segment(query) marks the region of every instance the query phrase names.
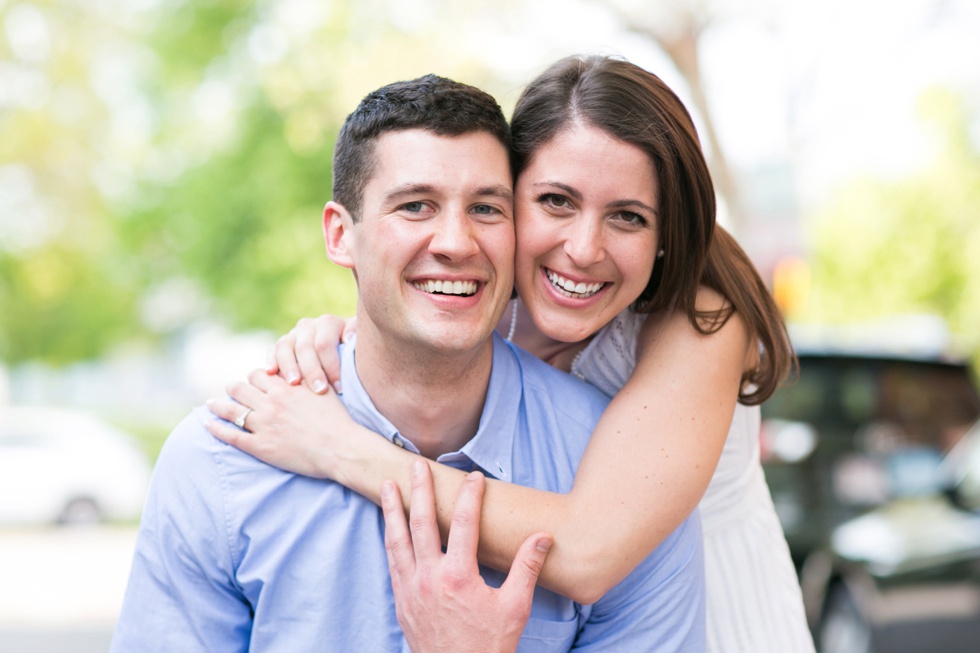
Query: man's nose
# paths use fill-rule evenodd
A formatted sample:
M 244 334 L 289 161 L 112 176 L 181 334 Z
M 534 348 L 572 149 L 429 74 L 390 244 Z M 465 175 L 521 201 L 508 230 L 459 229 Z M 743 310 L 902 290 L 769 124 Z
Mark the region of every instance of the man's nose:
M 579 267 L 584 268 L 602 260 L 605 254 L 603 235 L 600 221 L 584 216 L 578 216 L 570 222 L 564 234 L 564 250 L 573 263 Z
M 456 260 L 471 256 L 479 252 L 479 246 L 474 233 L 474 224 L 464 210 L 452 210 L 444 213 L 440 220 L 435 222 L 435 230 L 430 245 L 430 250 L 433 254 Z

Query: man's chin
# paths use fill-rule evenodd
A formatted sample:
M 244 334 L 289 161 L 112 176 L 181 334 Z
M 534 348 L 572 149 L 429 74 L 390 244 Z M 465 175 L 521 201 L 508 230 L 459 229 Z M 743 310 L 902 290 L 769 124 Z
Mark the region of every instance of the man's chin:
M 484 324 L 473 325 L 462 321 L 450 324 L 429 323 L 421 325 L 423 330 L 419 335 L 417 346 L 426 349 L 432 354 L 450 355 L 471 352 L 489 343 L 493 329 L 492 325 Z

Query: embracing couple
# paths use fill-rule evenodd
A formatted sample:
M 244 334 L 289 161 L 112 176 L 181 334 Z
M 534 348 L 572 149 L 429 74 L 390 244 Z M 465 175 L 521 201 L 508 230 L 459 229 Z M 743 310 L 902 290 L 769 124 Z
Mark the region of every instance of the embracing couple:
M 347 119 L 334 147 L 333 196 L 322 216 L 328 258 L 352 270 L 359 291 L 355 326 L 333 318 L 305 319 L 276 345 L 273 363 L 190 415 L 174 430 L 160 454 L 140 528 L 132 571 L 112 651 L 691 651 L 776 652 L 813 651 L 796 577 L 758 460 L 759 404 L 772 393 L 794 360 L 784 325 L 761 279 L 735 241 L 715 224 L 714 191 L 693 123 L 678 97 L 656 76 L 620 59 L 575 56 L 555 63 L 524 90 L 509 126 L 495 100 L 478 89 L 434 76 L 391 84 L 368 95 Z

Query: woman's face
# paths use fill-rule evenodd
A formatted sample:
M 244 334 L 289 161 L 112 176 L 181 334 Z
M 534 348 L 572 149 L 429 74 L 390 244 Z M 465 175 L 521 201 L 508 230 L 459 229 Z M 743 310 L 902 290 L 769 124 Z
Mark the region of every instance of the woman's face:
M 517 221 L 516 284 L 519 293 L 538 329 L 547 337 L 566 342 L 577 342 L 593 334 L 638 298 L 650 279 L 658 243 L 657 228 L 658 190 L 652 162 L 644 151 L 592 127 L 576 123 L 562 131 L 534 154 L 529 165 L 517 179 L 515 208 Z

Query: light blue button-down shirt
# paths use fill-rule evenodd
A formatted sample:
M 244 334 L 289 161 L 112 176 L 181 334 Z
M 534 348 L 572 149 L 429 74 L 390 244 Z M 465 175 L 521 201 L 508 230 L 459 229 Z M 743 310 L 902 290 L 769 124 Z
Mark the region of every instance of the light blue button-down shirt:
M 379 507 L 338 484 L 282 472 L 214 439 L 202 425 L 212 415 L 198 408 L 173 431 L 159 456 L 142 520 L 130 580 L 112 644 L 112 652 L 283 652 L 330 651 L 359 653 L 409 651 L 396 618 L 383 540 L 384 522 Z M 609 399 L 591 387 L 495 337 L 492 370 L 487 399 L 477 435 L 459 451 L 440 456 L 439 461 L 465 470 L 479 469 L 491 477 L 557 492 L 568 492 L 588 438 Z M 700 526 L 696 513 L 679 527 L 641 566 L 597 603 L 587 607 L 538 587 L 531 616 L 521 641 L 520 651 L 699 651 L 704 649 L 703 561 Z M 341 351 L 344 402 L 356 420 L 392 440 L 414 449 L 376 409 L 355 375 L 352 344 Z M 486 581 L 499 586 L 504 575 L 484 568 Z

